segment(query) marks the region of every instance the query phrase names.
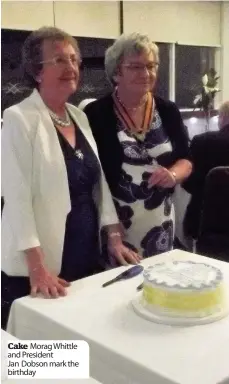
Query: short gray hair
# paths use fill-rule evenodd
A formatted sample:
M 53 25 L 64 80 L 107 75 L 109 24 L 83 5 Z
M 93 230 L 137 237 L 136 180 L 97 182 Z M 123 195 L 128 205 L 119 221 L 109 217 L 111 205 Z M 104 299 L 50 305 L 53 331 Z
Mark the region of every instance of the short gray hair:
M 113 85 L 115 84 L 114 77 L 123 58 L 130 55 L 139 54 L 143 52 L 153 53 L 157 62 L 159 62 L 159 49 L 157 45 L 153 42 L 151 40 L 147 35 L 143 35 L 135 32 L 130 34 L 123 34 L 114 42 L 112 46 L 107 49 L 105 55 L 105 69 L 109 80 Z
M 229 124 L 229 100 L 228 100 L 221 105 L 219 109 L 219 127 L 220 129 Z

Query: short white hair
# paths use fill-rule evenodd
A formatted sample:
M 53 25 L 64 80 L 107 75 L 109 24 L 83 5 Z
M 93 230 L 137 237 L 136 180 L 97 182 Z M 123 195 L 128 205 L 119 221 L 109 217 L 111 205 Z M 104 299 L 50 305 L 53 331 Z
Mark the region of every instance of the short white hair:
M 229 101 L 226 101 L 220 106 L 219 111 L 219 127 L 220 129 L 224 127 L 224 126 L 229 124 Z
M 119 66 L 123 58 L 130 55 L 140 54 L 141 52 L 153 53 L 157 62 L 159 62 L 159 48 L 147 35 L 143 35 L 135 32 L 130 34 L 123 34 L 114 42 L 112 46 L 107 49 L 105 55 L 105 69 L 109 80 L 114 86 L 115 82 L 114 77 L 116 74 Z

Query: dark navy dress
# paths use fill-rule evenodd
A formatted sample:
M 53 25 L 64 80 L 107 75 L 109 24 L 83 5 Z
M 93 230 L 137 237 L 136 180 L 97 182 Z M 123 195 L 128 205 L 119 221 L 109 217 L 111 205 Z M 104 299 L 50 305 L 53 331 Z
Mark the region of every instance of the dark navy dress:
M 59 140 L 64 156 L 67 170 L 71 203 L 71 210 L 67 217 L 66 224 L 65 238 L 63 251 L 61 272 L 59 276 L 69 281 L 73 281 L 85 277 L 102 270 L 99 264 L 100 256 L 98 237 L 98 219 L 97 210 L 92 195 L 93 189 L 100 176 L 100 168 L 97 158 L 86 140 L 80 130 L 77 129 L 76 135 L 77 139 L 77 149 L 81 149 L 84 158 L 80 159 L 75 155 L 75 151 L 64 137 L 57 130 Z M 5 273 L 1 272 L 2 297 L 1 304 L 2 309 L 1 314 L 1 326 L 5 330 L 11 305 L 14 300 L 27 295 L 30 293 L 30 283 L 28 277 L 20 276 L 9 276 Z
M 98 234 L 99 233 L 97 208 L 93 199 L 93 190 L 95 185 L 98 181 L 100 176 L 100 167 L 96 156 L 81 131 L 77 128 L 76 133 L 76 139 L 77 145 L 75 149 L 71 146 L 61 133 L 57 130 L 59 140 L 63 153 L 66 165 L 71 203 L 71 210 L 67 217 L 66 224 L 65 236 L 60 276 L 68 281 L 73 281 L 90 275 L 100 271 L 99 264 L 100 256 Z M 77 157 L 76 150 L 81 150 L 84 159 Z

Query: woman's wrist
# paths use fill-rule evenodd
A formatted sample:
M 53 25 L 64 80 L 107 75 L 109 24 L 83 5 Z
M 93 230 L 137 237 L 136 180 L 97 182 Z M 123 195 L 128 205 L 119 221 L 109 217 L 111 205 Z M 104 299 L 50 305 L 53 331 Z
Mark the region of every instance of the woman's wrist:
M 175 187 L 177 183 L 178 185 L 177 175 L 176 171 L 172 170 L 169 170 L 170 173 L 174 181 L 174 185 Z
M 116 223 L 118 224 L 113 224 L 106 227 L 107 238 L 110 239 L 119 238 L 117 237 L 122 238 L 123 232 L 122 227 L 120 223 Z
M 110 238 L 110 239 L 119 237 L 120 239 L 122 237 L 120 232 L 111 232 L 108 234 L 108 238 Z
M 44 263 L 44 255 L 42 250 L 41 247 L 37 247 L 29 249 L 28 249 L 24 251 L 25 253 L 25 257 L 27 265 L 29 272 L 33 272 L 36 270 L 45 268 Z
M 173 176 L 176 180 L 176 184 L 179 184 L 183 182 L 190 174 L 192 170 L 192 163 L 188 160 L 184 159 L 180 159 L 182 160 L 179 160 L 168 169 Z
M 122 243 L 122 236 L 120 232 L 111 232 L 110 234 L 109 232 L 108 239 L 108 247 L 113 247 L 121 243 Z

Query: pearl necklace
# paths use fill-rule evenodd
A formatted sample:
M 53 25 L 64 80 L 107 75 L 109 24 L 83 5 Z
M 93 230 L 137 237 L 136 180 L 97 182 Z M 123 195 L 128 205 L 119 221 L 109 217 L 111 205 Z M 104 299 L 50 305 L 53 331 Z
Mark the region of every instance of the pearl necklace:
M 51 118 L 52 118 L 53 122 L 62 127 L 66 127 L 71 125 L 71 120 L 68 112 L 66 108 L 65 111 L 65 119 L 61 118 L 57 115 L 51 110 L 48 108 L 49 113 Z M 84 155 L 81 149 L 77 149 L 76 151 L 75 149 L 75 155 L 78 159 L 82 160 L 84 159 Z
M 69 115 L 67 111 L 67 109 L 65 109 L 65 118 L 61 118 L 51 110 L 48 107 L 48 109 L 50 116 L 54 122 L 55 123 L 60 126 L 63 127 L 67 127 L 71 125 L 71 120 Z

